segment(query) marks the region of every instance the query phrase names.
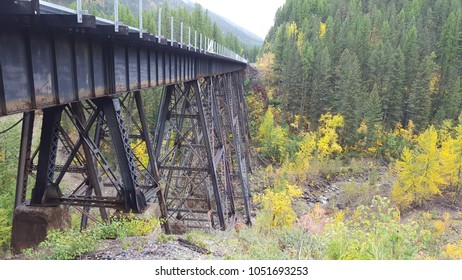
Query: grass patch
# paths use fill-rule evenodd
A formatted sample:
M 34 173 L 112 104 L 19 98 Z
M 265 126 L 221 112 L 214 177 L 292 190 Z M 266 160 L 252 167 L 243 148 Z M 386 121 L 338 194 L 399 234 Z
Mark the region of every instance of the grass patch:
M 110 223 L 97 225 L 81 232 L 76 229 L 58 230 L 53 230 L 49 231 L 46 240 L 38 245 L 37 250 L 27 249 L 23 252 L 29 259 L 58 260 L 71 260 L 96 249 L 99 241 L 105 239 L 112 239 L 119 238 L 123 239 L 123 246 L 128 248 L 131 243 L 124 241 L 124 238 L 132 236 L 145 236 L 157 229 L 160 224 L 159 220 L 155 218 L 145 219 L 138 219 L 132 216 L 113 219 Z

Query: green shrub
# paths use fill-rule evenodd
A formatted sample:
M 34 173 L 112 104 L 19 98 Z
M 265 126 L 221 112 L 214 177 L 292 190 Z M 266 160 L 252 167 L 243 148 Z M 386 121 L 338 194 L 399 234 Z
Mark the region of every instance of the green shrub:
M 4 209 L 0 208 L 0 251 L 6 251 L 9 246 L 11 237 L 11 226 L 8 221 L 7 211 Z
M 168 235 L 162 232 L 158 235 L 156 240 L 158 240 L 156 241 L 162 243 L 166 243 L 168 242 L 177 240 L 177 237 L 173 235 Z
M 281 162 L 286 157 L 287 153 L 287 144 L 289 140 L 288 136 L 288 132 L 280 126 L 275 124 L 274 117 L 270 107 L 266 113 L 263 121 L 259 129 L 258 138 L 260 145 L 258 149 L 261 154 L 265 157 L 272 160 L 274 162 Z
M 65 260 L 74 259 L 81 255 L 92 251 L 96 249 L 99 240 L 111 238 L 124 238 L 132 236 L 144 236 L 155 230 L 160 224 L 158 219 L 136 219 L 131 215 L 128 217 L 123 217 L 114 219 L 109 223 L 97 225 L 81 232 L 75 229 L 59 230 L 51 230 L 48 234 L 45 241 L 39 244 L 38 249 L 32 253 L 30 249 L 24 252 L 31 258 L 37 259 L 60 260 Z M 123 241 L 123 247 L 129 244 Z
M 400 213 L 398 209 L 390 207 L 389 199 L 377 196 L 373 199 L 371 207 L 363 206 L 359 206 L 350 220 L 337 220 L 327 227 L 325 233 L 322 237 L 327 247 L 325 254 L 326 259 L 343 260 L 390 260 L 413 259 L 418 257 L 418 253 L 426 251 L 430 240 L 436 237 L 432 235 L 430 230 L 423 228 L 417 223 L 412 221 L 405 224 L 400 222 Z
M 200 247 L 204 247 L 203 248 L 207 247 L 206 240 L 207 239 L 208 239 L 205 233 L 202 232 L 197 230 L 193 230 L 188 232 L 184 235 L 184 239 Z
M 71 260 L 85 253 L 92 251 L 96 249 L 97 242 L 100 238 L 97 231 L 91 230 L 81 232 L 71 229 L 66 231 L 52 230 L 48 233 L 46 240 L 38 246 L 39 250 L 35 258 L 39 259 L 58 260 Z

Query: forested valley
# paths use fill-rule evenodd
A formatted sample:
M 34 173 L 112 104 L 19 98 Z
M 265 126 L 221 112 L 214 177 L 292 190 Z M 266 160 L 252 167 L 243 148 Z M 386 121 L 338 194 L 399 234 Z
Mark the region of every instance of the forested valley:
M 462 259 L 462 18 L 462 4 L 460 0 L 287 0 L 275 15 L 275 21 L 266 38 L 260 52 L 252 50 L 257 62 L 250 64 L 245 84 L 252 142 L 252 227 L 239 222 L 226 232 L 193 230 L 184 235 L 185 239 L 207 250 L 202 258 L 210 259 L 389 260 L 415 259 L 420 260 Z M 25 252 L 29 258 L 74 259 L 97 248 L 96 241 L 108 231 L 123 239 L 121 251 L 142 252 L 139 241 L 124 241 L 127 234 L 145 235 L 159 224 L 134 221 L 88 231 L 78 244 L 73 241 L 79 233 L 74 229 L 64 234 L 55 232 L 38 248 L 43 250 Z M 252 60 L 251 55 L 230 36 L 214 34 L 215 25 L 205 23 L 212 37 L 235 50 L 239 50 Z M 0 230 L 7 231 L 11 210 L 0 203 Z M 176 237 L 158 233 L 156 244 L 176 244 Z M 195 9 L 188 17 L 194 27 L 198 22 L 196 16 L 206 17 Z M 3 148 L 0 152 L 0 166 L 11 164 L 5 159 L 8 150 Z M 145 16 L 147 27 L 155 20 L 155 13 Z M 150 110 L 155 110 L 159 100 L 150 100 Z M 8 238 L 2 240 L 0 235 L 0 240 L 6 249 Z M 128 13 L 124 22 L 130 23 L 132 19 Z M 8 148 L 8 140 L 0 144 Z
M 267 36 L 256 66 L 258 70 L 248 100 L 257 151 L 263 164 L 260 185 L 265 191 L 255 197 L 262 211 L 257 215 L 257 223 L 269 226 L 265 230 L 303 228 L 310 237 L 320 242 L 311 249 L 306 258 L 349 259 L 418 259 L 461 258 L 460 222 L 462 175 L 462 94 L 460 80 L 462 72 L 462 5 L 460 1 L 400 0 L 331 0 L 288 0 L 277 12 L 274 25 Z M 312 208 L 300 210 L 300 200 L 312 202 Z

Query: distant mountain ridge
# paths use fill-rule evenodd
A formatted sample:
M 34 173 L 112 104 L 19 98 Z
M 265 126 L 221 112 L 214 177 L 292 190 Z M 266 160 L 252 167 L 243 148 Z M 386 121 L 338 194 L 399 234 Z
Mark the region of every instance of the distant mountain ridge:
M 242 42 L 251 46 L 256 45 L 261 46 L 263 43 L 263 38 L 261 38 L 255 34 L 249 31 L 244 27 L 240 26 L 228 19 L 213 12 L 209 10 L 209 15 L 212 21 L 217 23 L 220 29 L 225 33 L 231 33 L 236 35 Z M 173 0 L 176 2 L 180 1 L 184 3 L 188 7 L 192 9 L 195 3 L 189 0 Z M 208 7 L 202 7 L 205 9 Z
M 207 9 L 207 7 L 201 7 L 205 10 L 208 10 L 208 14 L 212 22 L 216 22 L 218 26 L 224 34 L 230 33 L 236 35 L 242 43 L 250 47 L 255 46 L 262 46 L 263 42 L 263 39 L 242 27 L 223 17 Z M 193 10 L 194 6 L 196 3 L 189 0 L 144 0 L 143 3 L 145 9 L 153 8 L 166 3 L 167 2 L 169 6 L 178 7 L 184 7 L 189 10 Z M 85 4 L 90 2 L 94 3 L 97 2 L 104 7 L 106 7 L 105 12 L 109 12 L 113 6 L 113 0 L 84 0 L 84 10 L 85 8 Z M 137 14 L 138 5 L 138 1 L 132 0 L 119 0 L 120 3 L 128 4 L 133 13 Z M 75 3 L 75 0 L 49 0 L 47 1 L 68 7 Z

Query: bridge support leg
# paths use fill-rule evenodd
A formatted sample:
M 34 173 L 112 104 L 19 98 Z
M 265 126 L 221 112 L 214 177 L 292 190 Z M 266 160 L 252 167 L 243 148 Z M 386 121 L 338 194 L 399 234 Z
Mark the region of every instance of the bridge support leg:
M 237 88 L 239 85 L 231 74 L 227 74 L 220 77 L 221 92 L 217 92 L 217 97 L 222 115 L 222 119 L 223 125 L 226 129 L 227 142 L 230 153 L 230 165 L 235 178 L 238 178 L 239 184 L 241 187 L 239 192 L 236 188 L 236 197 L 243 203 L 244 207 L 246 223 L 251 224 L 250 207 L 250 185 L 248 175 L 248 166 L 245 157 L 245 153 L 242 135 L 241 132 L 242 128 L 241 123 L 242 114 L 240 112 L 240 106 L 238 97 Z
M 251 136 L 250 135 L 250 131 L 248 119 L 248 112 L 245 98 L 244 81 L 244 72 L 236 72 L 232 74 L 234 77 L 234 86 L 236 87 L 238 100 L 239 105 L 238 110 L 241 128 L 243 137 L 243 141 L 245 148 L 245 157 L 247 165 L 249 172 L 252 168 L 251 160 L 252 160 L 251 156 L 250 143 Z
M 42 129 L 40 141 L 38 165 L 37 166 L 36 184 L 32 191 L 31 204 L 34 205 L 58 205 L 57 201 L 51 201 L 57 199 L 60 195 L 60 191 L 57 185 L 53 184 L 59 136 L 61 117 L 64 106 L 59 106 L 46 109 L 43 110 L 43 116 Z
M 171 232 L 167 218 L 168 218 L 168 214 L 166 206 L 165 197 L 164 197 L 162 188 L 160 188 L 159 184 L 160 178 L 154 151 L 149 135 L 148 130 L 149 129 L 146 121 L 146 117 L 141 95 L 139 91 L 135 92 L 134 91 L 134 95 L 139 117 L 141 125 L 141 139 L 145 142 L 146 148 L 149 158 L 149 170 L 153 176 L 154 180 L 152 188 L 159 188 L 157 194 L 157 198 L 161 215 L 160 216 L 164 230 L 169 235 Z
M 119 170 L 123 183 L 123 193 L 125 204 L 125 209 L 129 209 L 137 213 L 143 212 L 147 205 L 147 203 L 143 193 L 139 191 L 138 186 L 139 185 L 134 156 L 130 146 L 128 135 L 121 112 L 121 107 L 119 99 L 101 98 L 103 99 L 98 100 L 97 105 L 104 113 L 116 154 L 119 166 Z
M 21 137 L 19 158 L 17 178 L 17 182 L 14 208 L 24 203 L 26 199 L 27 187 L 28 176 L 30 171 L 31 165 L 31 153 L 32 143 L 33 131 L 35 116 L 35 111 L 24 113 L 23 118 Z
M 102 191 L 102 184 L 100 175 L 96 164 L 96 160 L 91 151 L 91 148 L 88 143 L 84 142 L 82 146 L 84 152 L 86 172 L 88 177 L 87 182 L 89 186 L 86 191 L 86 196 L 91 196 L 94 191 L 96 196 L 101 197 L 103 196 Z M 86 118 L 85 114 L 84 109 L 81 103 L 75 103 L 71 105 L 77 117 L 81 123 L 86 123 Z M 87 212 L 83 213 L 81 221 L 81 230 L 87 227 L 88 216 L 86 213 L 89 213 L 90 207 L 85 205 L 83 212 Z M 104 221 L 108 221 L 108 215 L 104 207 L 100 207 L 99 209 L 101 217 Z M 100 139 L 99 134 L 100 127 L 96 127 L 95 132 L 95 140 L 94 140 L 98 147 Z
M 228 197 L 229 210 L 228 215 L 233 216 L 236 214 L 234 197 L 234 185 L 232 181 L 230 167 L 230 163 L 228 160 L 231 151 L 230 147 L 226 143 L 226 129 L 224 129 L 222 121 L 223 116 L 219 108 L 218 96 L 221 89 L 218 77 L 213 77 L 211 78 L 207 78 L 204 84 L 206 88 L 202 90 L 207 93 L 207 97 L 210 101 L 211 107 L 211 114 L 214 131 L 215 149 L 212 153 L 216 155 L 214 159 L 217 167 L 217 174 L 221 175 L 221 181 L 226 192 L 223 196 Z
M 203 228 L 209 226 L 213 228 L 225 229 L 227 221 L 232 212 L 227 195 L 225 182 L 217 171 L 217 167 L 223 155 L 223 150 L 214 136 L 217 132 L 212 110 L 211 99 L 198 83 L 198 80 L 182 85 L 175 85 L 166 87 L 163 95 L 155 137 L 156 149 L 156 155 L 160 175 L 165 183 L 165 196 L 169 218 L 172 222 L 172 227 L 180 227 L 175 230 L 181 230 L 181 226 L 192 228 L 196 227 Z

